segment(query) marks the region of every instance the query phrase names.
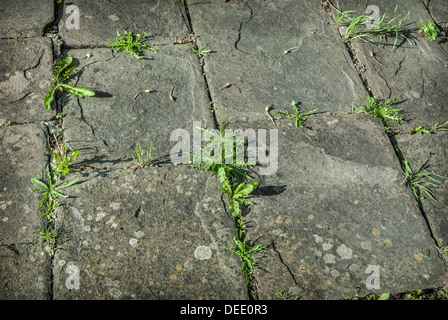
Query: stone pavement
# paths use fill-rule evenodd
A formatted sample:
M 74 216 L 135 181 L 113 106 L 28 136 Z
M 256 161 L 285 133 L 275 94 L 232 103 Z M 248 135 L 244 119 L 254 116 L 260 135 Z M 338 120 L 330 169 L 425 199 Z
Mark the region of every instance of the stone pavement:
M 447 33 L 446 8 L 441 0 L 424 1 L 337 1 L 185 0 L 185 7 L 178 0 L 129 0 L 124 2 L 76 0 L 72 2 L 45 0 L 1 2 L 0 41 L 0 299 L 118 299 L 217 300 L 280 299 L 279 291 L 291 299 L 336 299 L 377 294 L 441 288 L 447 285 L 447 254 L 441 250 L 448 246 L 448 179 L 438 178 L 438 187 L 430 186 L 436 198 L 416 199 L 410 186 L 403 183 L 403 155 L 395 147 L 400 147 L 415 172 L 448 176 L 447 152 L 448 132 L 442 130 L 414 135 L 409 130 L 448 122 L 448 41 L 441 36 L 432 42 L 418 32 L 418 20 L 433 21 Z M 268 245 L 254 256 L 257 268 L 247 285 L 239 257 L 225 248 L 234 248 L 233 239 L 239 236 L 218 176 L 187 165 L 174 165 L 169 157 L 180 131 L 193 140 L 198 127 L 219 128 L 226 120 L 231 128 L 254 132 L 258 150 L 265 145 L 269 163 L 252 168 L 252 180 L 260 183 L 250 199 L 254 204 L 242 209 L 249 246 Z M 58 183 L 78 178 L 78 183 L 60 191 L 70 198 L 59 198 L 53 225 L 57 234 L 57 246 L 54 256 L 40 234 L 47 226 L 43 210 L 38 210 L 43 195 L 29 192 L 37 187 L 30 179 L 45 181 L 45 170 L 52 160 L 49 142 L 60 129 L 66 142 L 80 153 L 67 177 L 62 177 Z M 395 5 L 400 18 L 411 11 L 401 29 L 411 42 L 401 39 L 392 51 L 393 37 L 379 41 L 379 37 L 343 42 L 344 27 L 337 28 L 333 22 L 338 10 L 354 10 L 353 16 L 365 14 L 368 5 L 376 5 L 381 15 L 393 16 Z M 44 99 L 51 87 L 54 63 L 61 57 L 72 57 L 77 70 L 67 83 L 95 91 L 95 96 L 80 99 L 60 92 L 51 110 L 45 110 Z M 381 119 L 349 112 L 359 104 L 367 105 L 367 96 L 396 100 L 405 122 L 389 125 L 395 134 L 387 135 Z M 158 51 L 144 51 L 144 60 L 111 49 L 105 44 L 126 30 L 135 34 L 152 32 L 147 44 Z M 291 112 L 292 99 L 302 112 L 318 110 L 304 121 L 303 130 L 278 112 Z M 138 141 L 145 150 L 152 142 L 151 166 L 135 169 L 133 159 Z M 66 9 L 72 4 L 79 10 L 79 29 L 71 28 L 77 12 Z M 188 47 L 211 51 L 207 56 L 197 57 Z M 175 40 L 191 40 L 193 34 L 196 42 L 180 43 Z M 138 91 L 155 90 L 135 97 Z M 271 174 L 262 171 L 271 165 Z M 263 141 L 264 132 L 271 137 Z

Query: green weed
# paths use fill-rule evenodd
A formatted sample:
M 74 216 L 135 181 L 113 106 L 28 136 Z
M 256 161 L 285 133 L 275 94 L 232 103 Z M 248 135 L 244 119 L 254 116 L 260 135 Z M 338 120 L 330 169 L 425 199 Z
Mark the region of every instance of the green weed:
M 46 177 L 47 181 L 46 183 L 36 179 L 35 178 L 31 179 L 31 182 L 41 187 L 41 189 L 30 189 L 31 192 L 36 193 L 43 193 L 44 197 L 41 202 L 39 209 L 41 209 L 47 202 L 49 207 L 53 207 L 55 204 L 55 200 L 59 197 L 64 198 L 68 198 L 69 196 L 62 194 L 58 191 L 64 188 L 66 188 L 74 184 L 79 180 L 75 179 L 57 186 L 53 185 L 53 178 L 50 172 L 49 166 L 47 166 L 46 171 Z
M 303 126 L 303 121 L 305 121 L 307 116 L 313 113 L 318 110 L 317 108 L 313 110 L 303 113 L 299 112 L 299 108 L 294 100 L 292 100 L 291 105 L 294 112 L 295 113 L 281 112 L 276 112 L 276 114 L 287 116 L 288 119 L 294 120 L 294 123 L 296 127 L 300 127 L 301 129 L 305 128 Z
M 134 169 L 139 168 L 150 166 L 152 149 L 152 142 L 151 140 L 149 149 L 147 149 L 144 153 L 140 145 L 139 141 L 136 145 L 135 152 L 137 157 L 136 159 L 133 154 L 133 162 L 135 164 Z
M 50 250 L 49 251 L 49 257 L 53 256 L 56 250 L 56 243 L 58 234 L 53 230 L 51 226 L 47 226 L 47 227 L 43 232 L 39 232 L 43 240 L 42 246 L 48 245 Z
M 362 113 L 369 114 L 370 116 L 379 118 L 382 122 L 384 127 L 387 134 L 392 135 L 393 133 L 388 124 L 389 122 L 394 123 L 400 123 L 403 121 L 402 116 L 398 114 L 402 109 L 395 109 L 392 107 L 396 100 L 397 99 L 387 99 L 384 103 L 380 102 L 379 98 L 375 97 L 366 97 L 370 108 L 368 108 L 363 105 L 357 105 L 361 109 L 356 112 L 353 106 L 351 113 Z
M 254 260 L 255 256 L 253 255 L 263 250 L 267 245 L 267 244 L 262 245 L 258 245 L 254 247 L 250 248 L 245 237 L 242 241 L 234 236 L 233 241 L 236 247 L 235 249 L 224 247 L 229 251 L 234 253 L 239 256 L 242 262 L 242 270 L 245 274 L 246 284 L 250 284 L 250 279 L 256 270 L 256 263 Z
M 345 41 L 351 41 L 357 39 L 362 39 L 375 36 L 379 37 L 379 42 L 380 44 L 385 37 L 393 37 L 395 38 L 392 50 L 395 50 L 399 38 L 405 39 L 410 43 L 409 39 L 406 36 L 402 29 L 403 24 L 409 15 L 409 11 L 404 17 L 398 20 L 397 11 L 397 5 L 394 10 L 393 19 L 388 20 L 386 13 L 380 18 L 376 27 L 368 29 L 366 27 L 367 23 L 371 20 L 371 17 L 366 15 L 357 16 L 353 18 L 349 15 L 355 11 L 351 11 L 337 12 L 335 18 L 335 24 L 337 27 L 346 26 L 347 28 L 343 36 Z
M 419 29 L 418 33 L 426 35 L 431 42 L 435 41 L 442 32 L 437 26 L 436 24 L 429 20 L 428 20 L 426 24 L 420 19 L 419 21 L 419 25 L 420 29 Z M 445 38 L 447 39 L 446 35 Z
M 54 71 L 54 75 L 51 80 L 52 80 L 54 84 L 44 99 L 44 103 L 47 110 L 51 110 L 51 105 L 54 99 L 57 92 L 67 92 L 73 95 L 77 98 L 81 98 L 87 96 L 93 96 L 96 94 L 92 91 L 84 88 L 76 87 L 64 83 L 71 75 L 76 67 L 67 68 L 72 64 L 72 57 L 67 57 L 67 58 L 60 60 Z
M 204 50 L 199 47 L 197 48 L 199 49 L 197 49 L 190 47 L 185 48 L 193 52 L 195 55 L 199 57 L 203 56 L 207 56 L 213 51 L 209 50 Z
M 432 176 L 448 179 L 446 177 L 441 175 L 429 173 L 419 173 L 422 169 L 416 172 L 413 171 L 417 165 L 411 166 L 408 161 L 405 157 L 404 153 L 398 145 L 396 148 L 400 153 L 402 157 L 402 170 L 404 174 L 405 178 L 400 184 L 400 186 L 405 183 L 411 188 L 416 199 L 419 200 L 424 199 L 424 197 L 420 195 L 420 190 L 424 191 L 432 200 L 436 200 L 433 192 L 429 187 L 439 187 L 439 185 L 435 182 L 439 181 Z
M 144 58 L 145 57 L 139 54 L 144 50 L 156 51 L 156 49 L 150 47 L 140 42 L 151 34 L 151 32 L 142 35 L 140 34 L 135 35 L 135 38 L 133 33 L 124 30 L 124 36 L 121 36 L 117 30 L 117 35 L 115 39 L 109 39 L 115 43 L 106 43 L 108 47 L 115 49 L 115 52 L 125 51 L 132 55 L 138 59 Z

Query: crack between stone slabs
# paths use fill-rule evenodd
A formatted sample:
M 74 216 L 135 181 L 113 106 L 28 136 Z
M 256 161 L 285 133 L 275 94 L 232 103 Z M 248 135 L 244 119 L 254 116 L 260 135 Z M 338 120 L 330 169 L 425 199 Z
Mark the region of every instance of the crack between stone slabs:
M 50 22 L 44 26 L 43 30 L 43 36 L 45 36 L 45 35 L 50 33 L 46 32 L 48 28 L 53 27 L 58 33 L 58 25 L 62 17 L 59 16 L 59 4 L 57 0 L 54 0 L 54 17 L 53 21 Z M 61 5 L 62 6 L 63 6 L 62 2 Z
M 204 63 L 203 57 L 197 57 L 203 78 L 206 90 L 207 96 L 209 100 L 210 104 L 210 110 L 216 130 L 217 129 L 221 128 L 220 127 L 217 121 L 215 112 L 213 111 L 215 110 L 213 102 L 209 88 L 209 86 L 204 66 L 205 66 L 205 61 Z M 185 11 L 188 22 L 188 29 L 189 27 L 191 34 L 195 34 L 192 23 L 190 14 L 189 13 L 189 8 L 187 0 L 185 0 Z M 199 49 L 195 43 L 194 45 L 195 49 Z

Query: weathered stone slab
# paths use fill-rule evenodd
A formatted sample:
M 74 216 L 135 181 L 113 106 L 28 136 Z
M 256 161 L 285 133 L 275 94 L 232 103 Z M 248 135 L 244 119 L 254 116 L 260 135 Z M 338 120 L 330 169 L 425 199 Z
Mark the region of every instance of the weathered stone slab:
M 58 212 L 57 227 L 61 233 L 60 244 L 54 260 L 54 299 L 63 299 L 247 299 L 247 292 L 239 258 L 223 247 L 230 246 L 235 235 L 233 218 L 225 212 L 220 196 L 220 186 L 217 178 L 192 168 L 180 167 L 151 168 L 136 170 L 116 170 L 102 173 L 96 172 L 83 175 L 78 183 L 70 188 L 71 197 L 64 208 Z M 74 274 L 79 274 L 79 287 L 75 288 Z
M 397 141 L 404 153 L 411 166 L 415 165 L 414 172 L 417 172 L 425 163 L 427 167 L 420 172 L 423 173 L 432 173 L 448 177 L 448 167 L 446 150 L 448 146 L 448 134 L 445 132 L 440 132 L 436 134 L 412 135 L 400 135 L 396 136 Z M 439 181 L 435 182 L 429 179 L 424 179 L 424 181 L 436 183 L 440 186 L 438 187 L 427 185 L 433 192 L 437 201 L 432 200 L 425 192 L 421 191 L 421 196 L 425 197 L 422 201 L 422 205 L 427 217 L 434 236 L 436 240 L 442 242 L 438 245 L 444 247 L 448 246 L 448 180 L 437 176 L 432 176 Z M 446 260 L 446 253 L 444 257 Z
M 41 195 L 31 193 L 29 189 L 37 187 L 29 181 L 33 178 L 42 179 L 48 159 L 45 153 L 46 149 L 46 134 L 42 127 L 34 125 L 16 126 L 0 127 L 0 242 L 0 299 L 43 299 L 48 297 L 49 285 L 49 263 L 46 253 L 40 243 L 40 233 L 43 229 L 43 221 L 41 215 L 37 210 L 40 204 Z
M 203 80 L 195 56 L 183 47 L 175 46 L 158 47 L 158 52 L 145 53 L 149 59 L 139 60 L 123 51 L 112 55 L 109 49 L 89 50 L 70 50 L 65 53 L 74 57 L 81 65 L 77 68 L 79 77 L 75 77 L 77 86 L 84 87 L 95 91 L 96 96 L 78 100 L 71 97 L 69 101 L 64 103 L 64 123 L 66 140 L 72 147 L 82 151 L 78 163 L 99 168 L 106 167 L 119 167 L 132 165 L 132 157 L 135 153 L 136 142 L 140 142 L 143 149 L 149 148 L 151 140 L 153 142 L 152 158 L 169 162 L 169 153 L 178 141 L 170 141 L 171 133 L 177 129 L 184 129 L 191 133 L 193 129 L 193 121 L 200 121 L 202 126 L 209 127 L 214 124 Z M 150 93 L 142 93 L 134 99 L 137 92 L 147 89 L 156 90 Z M 169 99 L 172 88 L 175 101 Z M 92 53 L 92 58 L 85 58 L 87 53 Z
M 2 18 L 0 21 L 0 38 L 27 37 L 38 37 L 43 36 L 45 29 L 54 19 L 54 5 L 55 1 L 51 0 L 3 0 L 0 9 L 0 14 Z
M 290 121 L 277 121 L 275 128 L 270 121 L 232 124 L 234 128 L 265 128 L 269 130 L 278 129 L 278 168 L 277 173 L 258 177 L 261 182 L 257 192 L 258 196 L 250 198 L 254 204 L 244 219 L 248 227 L 248 236 L 254 245 L 268 243 L 269 247 L 260 253 L 255 283 L 261 299 L 276 299 L 275 289 L 289 293 L 289 298 L 300 297 L 304 299 L 331 299 L 348 298 L 347 288 L 361 296 L 371 293 L 398 292 L 438 286 L 446 283 L 446 268 L 438 254 L 426 223 L 409 188 L 399 185 L 403 177 L 400 166 L 388 137 L 384 133 L 380 122 L 365 115 L 324 115 L 309 118 L 306 123 L 311 129 L 300 130 L 292 125 Z M 379 277 L 373 282 L 369 268 L 375 268 Z M 367 287 L 366 283 L 379 285 L 378 289 Z M 276 151 L 268 143 L 269 153 Z
M 436 23 L 440 25 L 444 29 L 445 33 L 447 32 L 448 28 L 448 9 L 446 5 L 443 0 L 433 0 L 428 3 L 428 8 L 430 13 L 434 19 Z
M 49 259 L 47 254 L 39 244 L 11 244 L 9 245 L 0 245 L 0 299 L 5 300 L 41 300 L 48 299 L 51 285 L 50 282 L 51 277 L 50 272 L 51 268 Z
M 395 38 L 390 37 L 386 40 L 383 39 L 382 45 L 378 46 L 379 37 L 369 38 L 373 43 L 356 40 L 352 41 L 356 56 L 360 63 L 365 66 L 365 74 L 369 85 L 373 94 L 383 99 L 396 98 L 399 103 L 395 106 L 402 110 L 406 122 L 399 126 L 392 127 L 404 133 L 419 126 L 430 127 L 433 122 L 445 123 L 448 119 L 448 76 L 448 41 L 438 41 L 430 42 L 427 37 L 418 34 L 418 23 L 420 19 L 426 23 L 431 17 L 422 2 L 418 0 L 411 1 L 378 1 L 374 4 L 379 8 L 381 17 L 385 12 L 391 20 L 396 5 L 398 5 L 397 13 L 399 21 L 410 10 L 410 14 L 401 28 L 412 43 L 400 38 L 398 42 L 399 46 L 393 52 L 392 47 Z M 355 10 L 352 16 L 365 14 L 366 7 L 372 3 L 366 0 L 362 1 L 343 0 L 339 2 L 344 10 Z M 370 50 L 374 53 L 381 65 L 370 55 Z
M 40 180 L 44 178 L 46 165 L 48 162 L 48 158 L 46 154 L 46 133 L 42 127 L 34 125 L 26 125 L 22 126 L 16 126 L 0 127 L 0 147 L 1 151 L 0 156 L 0 201 L 0 245 L 7 245 L 21 243 L 29 243 L 36 242 L 39 237 L 39 232 L 42 231 L 42 220 L 41 215 L 37 211 L 40 204 L 41 195 L 30 192 L 30 189 L 39 188 L 30 181 L 34 177 Z
M 72 47 L 79 45 L 105 45 L 110 42 L 109 40 L 116 37 L 117 31 L 124 36 L 124 30 L 135 33 L 146 33 L 151 32 L 150 43 L 165 43 L 173 41 L 173 32 L 179 39 L 188 37 L 189 33 L 186 20 L 185 11 L 178 1 L 153 0 L 149 1 L 145 0 L 130 0 L 125 3 L 102 0 L 96 1 L 80 0 L 75 3 L 64 2 L 64 5 L 59 7 L 59 15 L 61 18 L 59 24 L 59 33 L 67 45 Z M 79 8 L 79 29 L 75 29 L 71 25 L 73 22 L 72 12 L 68 6 L 75 5 Z
M 194 31 L 200 47 L 214 51 L 204 59 L 204 66 L 218 122 L 229 121 L 266 119 L 265 106 L 270 105 L 276 109 L 290 106 L 291 101 L 301 102 L 302 112 L 318 108 L 318 112 L 344 113 L 350 110 L 350 106 L 364 100 L 366 92 L 354 68 L 345 46 L 339 41 L 337 30 L 332 24 L 331 18 L 321 10 L 320 1 L 295 1 L 291 0 L 279 2 L 250 1 L 214 2 L 189 1 L 189 10 Z M 226 83 L 233 83 L 233 87 L 220 90 Z M 298 47 L 285 56 L 284 51 L 294 47 Z
M 4 121 L 19 122 L 46 120 L 53 118 L 55 113 L 45 110 L 44 99 L 51 87 L 52 67 L 53 57 L 51 40 L 48 38 L 40 38 L 36 39 L 0 40 L 0 119 L 4 119 Z

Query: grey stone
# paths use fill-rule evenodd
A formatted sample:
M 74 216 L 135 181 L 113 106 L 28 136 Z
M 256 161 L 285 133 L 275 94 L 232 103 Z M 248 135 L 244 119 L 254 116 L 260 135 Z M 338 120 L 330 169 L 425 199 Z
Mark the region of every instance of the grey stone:
M 51 286 L 50 282 L 51 276 L 51 267 L 47 252 L 38 244 L 12 244 L 8 245 L 0 245 L 0 299 L 5 300 L 43 300 L 49 298 Z
M 43 35 L 47 26 L 54 20 L 54 5 L 55 1 L 51 0 L 3 0 L 2 5 L 0 9 L 0 13 L 2 17 L 0 21 L 0 38 L 27 37 L 39 37 Z
M 2 61 L 0 68 L 0 118 L 13 122 L 22 122 L 42 120 L 47 120 L 53 117 L 54 113 L 45 109 L 44 100 L 52 85 L 51 78 L 53 76 L 52 69 L 53 56 L 51 40 L 48 38 L 39 38 L 37 39 L 0 40 L 0 61 Z
M 59 22 L 59 33 L 63 38 L 65 43 L 69 46 L 73 47 L 79 45 L 100 45 L 104 46 L 117 36 L 117 31 L 123 36 L 125 30 L 130 32 L 143 34 L 150 32 L 152 33 L 147 43 L 164 43 L 173 42 L 174 34 L 181 39 L 185 38 L 189 35 L 184 8 L 176 1 L 154 0 L 149 1 L 143 0 L 130 0 L 125 3 L 102 0 L 96 1 L 80 0 L 75 3 L 64 3 L 64 5 L 59 7 L 59 15 L 61 18 Z M 76 5 L 79 9 L 79 29 L 71 28 L 70 23 L 72 22 L 71 11 L 66 9 L 70 5 Z M 70 27 L 67 27 L 67 20 Z
M 301 110 L 306 111 L 318 108 L 318 112 L 344 113 L 350 111 L 351 105 L 364 101 L 366 92 L 343 43 L 338 38 L 337 30 L 332 24 L 331 18 L 321 10 L 320 1 L 304 1 L 298 6 L 294 0 L 280 2 L 246 1 L 223 2 L 219 1 L 208 2 L 198 1 L 188 3 L 194 31 L 198 37 L 198 46 L 214 51 L 203 59 L 208 83 L 218 122 L 227 121 L 241 121 L 266 119 L 265 108 L 268 104 L 276 109 L 283 108 L 291 110 L 290 101 L 301 102 Z M 298 47 L 285 56 L 284 51 L 294 47 Z M 227 83 L 231 83 L 235 86 L 220 90 Z
M 132 157 L 135 153 L 136 142 L 140 142 L 145 151 L 153 141 L 152 159 L 162 162 L 170 162 L 169 153 L 178 141 L 170 141 L 171 133 L 177 129 L 186 129 L 191 135 L 194 127 L 194 121 L 200 121 L 203 127 L 213 127 L 213 120 L 203 80 L 194 55 L 184 48 L 177 46 L 159 47 L 157 52 L 151 52 L 146 60 L 138 60 L 124 51 L 113 55 L 109 49 L 84 50 L 70 50 L 65 53 L 74 57 L 80 64 L 73 84 L 96 91 L 95 97 L 89 97 L 78 100 L 71 97 L 68 102 L 61 102 L 64 106 L 64 123 L 66 140 L 72 147 L 80 150 L 81 154 L 75 166 L 80 165 L 98 168 L 132 166 Z M 156 90 L 150 93 L 142 93 L 134 99 L 136 92 L 147 89 Z M 174 87 L 173 95 L 176 101 L 169 100 L 170 91 Z M 88 53 L 93 57 L 84 59 Z
M 365 76 L 373 94 L 382 99 L 396 98 L 398 103 L 396 107 L 401 109 L 406 121 L 400 125 L 392 125 L 394 129 L 401 132 L 406 132 L 421 125 L 428 128 L 434 122 L 445 123 L 448 119 L 447 93 L 448 81 L 447 73 L 448 69 L 448 43 L 444 41 L 437 41 L 431 42 L 424 36 L 417 33 L 419 28 L 418 23 L 421 18 L 425 23 L 431 18 L 422 2 L 418 0 L 410 1 L 378 1 L 374 4 L 379 8 L 381 17 L 385 12 L 391 20 L 396 5 L 398 5 L 397 13 L 400 20 L 410 10 L 410 14 L 401 28 L 412 43 L 409 43 L 403 39 L 398 40 L 398 46 L 394 52 L 392 48 L 394 37 L 387 37 L 379 47 L 379 38 L 369 38 L 370 43 L 359 40 L 352 41 L 352 46 L 359 62 L 365 66 Z M 365 14 L 366 7 L 372 2 L 366 1 L 339 1 L 344 10 L 355 10 L 352 16 Z M 371 50 L 384 66 L 379 65 L 370 54 Z
M 80 182 L 70 188 L 70 198 L 63 209 L 58 212 L 57 227 L 61 234 L 59 249 L 54 257 L 54 298 L 59 299 L 247 299 L 247 293 L 239 259 L 223 247 L 230 246 L 232 238 L 235 234 L 233 218 L 225 212 L 222 204 L 218 179 L 196 169 L 182 167 L 150 168 L 136 170 L 118 170 L 85 174 L 80 178 Z M 79 284 L 74 278 L 79 274 Z
M 436 134 L 412 135 L 398 135 L 396 138 L 405 155 L 411 166 L 415 166 L 414 172 L 437 174 L 448 178 L 448 167 L 446 150 L 448 145 L 448 134 L 445 132 L 440 132 Z M 439 187 L 427 185 L 432 191 L 436 200 L 432 200 L 422 189 L 419 194 L 425 198 L 421 200 L 423 209 L 426 215 L 436 241 L 438 245 L 444 247 L 448 246 L 448 222 L 446 218 L 448 214 L 448 179 L 432 175 L 438 182 L 433 181 L 427 178 L 422 180 L 428 182 L 437 183 Z M 446 253 L 442 256 L 446 259 Z M 422 171 L 418 171 L 423 167 Z
M 39 237 L 39 232 L 43 230 L 41 213 L 37 212 L 43 195 L 31 192 L 30 189 L 35 189 L 40 187 L 32 183 L 30 179 L 35 178 L 41 181 L 45 176 L 45 169 L 48 159 L 46 152 L 46 133 L 42 127 L 34 125 L 27 125 L 21 126 L 13 125 L 15 126 L 0 127 L 0 147 L 1 151 L 0 158 L 0 203 L 0 245 L 7 245 L 23 243 L 35 243 Z
M 303 299 L 333 299 L 348 298 L 346 288 L 362 296 L 371 293 L 396 292 L 442 286 L 446 283 L 446 268 L 435 247 L 427 225 L 410 190 L 399 185 L 403 177 L 400 166 L 388 137 L 383 132 L 380 122 L 365 115 L 323 115 L 306 119 L 307 129 L 301 130 L 293 126 L 289 120 L 277 121 L 276 127 L 270 122 L 234 123 L 233 128 L 265 128 L 269 130 L 278 129 L 278 169 L 275 174 L 256 177 L 261 183 L 252 200 L 255 204 L 250 207 L 244 218 L 247 228 L 248 238 L 253 245 L 267 243 L 269 247 L 260 253 L 255 283 L 260 299 L 276 299 L 275 290 L 293 291 Z M 367 287 L 372 271 L 366 270 L 371 265 L 379 272 L 378 289 Z M 271 144 L 267 152 L 272 153 L 273 149 Z

